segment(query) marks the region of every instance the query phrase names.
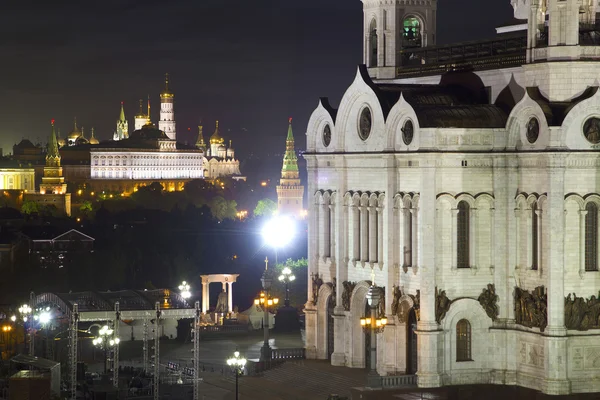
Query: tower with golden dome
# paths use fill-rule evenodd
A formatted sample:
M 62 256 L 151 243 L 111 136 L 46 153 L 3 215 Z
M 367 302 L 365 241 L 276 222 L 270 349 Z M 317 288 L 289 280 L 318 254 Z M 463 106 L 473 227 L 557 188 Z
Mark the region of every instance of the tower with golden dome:
M 304 188 L 301 184 L 297 160 L 297 156 L 295 150 L 295 143 L 292 128 L 292 118 L 289 118 L 289 123 L 286 141 L 286 150 L 283 161 L 282 172 L 280 183 L 277 187 L 278 207 L 278 213 L 283 214 L 291 215 L 298 218 L 302 215 L 303 205 Z
M 174 95 L 169 87 L 169 76 L 168 72 L 165 76 L 165 88 L 160 95 L 161 102 L 160 117 L 158 126 L 160 130 L 164 132 L 171 140 L 176 140 L 176 123 L 174 117 Z
M 143 112 L 143 101 L 141 98 L 139 101 L 139 112 L 135 115 L 134 120 L 134 130 L 138 130 L 142 128 L 144 125 L 148 123 L 149 119 L 149 115 Z M 149 99 L 148 101 L 148 113 L 149 111 Z
M 113 135 L 113 140 L 117 141 L 129 138 L 128 127 L 128 123 L 125 117 L 124 107 L 124 103 L 121 101 L 121 107 L 120 114 L 119 118 L 116 123 L 116 129 Z
M 204 175 L 205 179 L 214 179 L 220 177 L 229 176 L 235 179 L 246 179 L 240 175 L 239 160 L 235 160 L 235 152 L 230 141 L 228 148 L 225 141 L 220 132 L 219 121 L 216 121 L 216 125 L 215 130 L 209 139 L 208 147 L 203 138 L 203 127 L 198 125 L 199 131 L 196 143 L 196 148 L 201 149 L 205 154 L 203 165 L 204 165 Z

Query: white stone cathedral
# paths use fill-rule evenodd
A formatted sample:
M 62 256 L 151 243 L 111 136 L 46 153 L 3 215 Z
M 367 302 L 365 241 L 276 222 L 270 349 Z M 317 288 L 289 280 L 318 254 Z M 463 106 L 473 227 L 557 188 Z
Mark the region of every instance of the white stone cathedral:
M 389 323 L 377 337 L 377 370 L 381 375 L 417 374 L 419 387 L 482 383 L 518 385 L 556 394 L 600 391 L 600 281 L 598 240 L 600 196 L 600 23 L 595 0 L 513 0 L 516 22 L 500 29 L 496 39 L 452 46 L 435 46 L 436 0 L 364 1 L 364 62 L 336 108 L 323 98 L 310 118 L 307 130 L 307 159 L 309 202 L 309 299 L 306 305 L 307 354 L 309 358 L 330 359 L 333 365 L 361 368 L 369 361 L 365 346 L 372 339 L 364 333 L 358 320 L 365 315 L 366 293 L 372 283 L 385 289 L 384 305 L 379 312 L 386 315 Z

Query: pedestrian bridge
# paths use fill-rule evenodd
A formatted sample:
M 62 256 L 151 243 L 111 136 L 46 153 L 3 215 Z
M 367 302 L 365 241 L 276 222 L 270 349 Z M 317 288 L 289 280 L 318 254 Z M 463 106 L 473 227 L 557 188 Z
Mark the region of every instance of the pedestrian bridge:
M 176 310 L 193 309 L 190 305 L 180 294 L 169 289 L 155 289 L 151 290 L 129 290 L 100 292 L 92 291 L 61 293 L 55 293 L 49 292 L 31 296 L 31 305 L 32 309 L 50 307 L 61 311 L 66 317 L 70 317 L 76 303 L 79 313 L 113 312 L 117 309 L 122 312 L 133 311 L 156 311 L 158 306 L 161 310 Z

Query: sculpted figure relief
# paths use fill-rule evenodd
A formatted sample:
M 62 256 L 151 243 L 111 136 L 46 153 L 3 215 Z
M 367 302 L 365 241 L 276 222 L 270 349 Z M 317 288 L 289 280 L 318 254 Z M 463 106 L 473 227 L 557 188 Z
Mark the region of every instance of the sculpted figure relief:
M 498 297 L 495 292 L 495 284 L 488 284 L 487 289 L 483 289 L 482 293 L 478 298 L 479 302 L 486 313 L 492 320 L 496 320 L 499 314 L 499 309 L 497 303 L 498 301 Z
M 539 328 L 542 333 L 547 325 L 547 295 L 544 286 L 538 286 L 531 294 L 529 291 L 520 289 L 519 287 L 515 287 L 515 317 L 516 323 L 530 328 L 535 327 Z
M 317 304 L 318 298 L 318 293 L 320 288 L 323 283 L 323 281 L 319 276 L 318 274 L 314 274 L 313 276 L 312 274 L 312 282 L 313 300 L 314 304 Z
M 332 290 L 331 298 L 333 302 L 333 305 L 335 308 L 337 299 L 336 294 L 336 278 L 333 278 L 333 282 L 326 283 Z
M 216 313 L 227 313 L 228 311 L 228 297 L 226 292 L 224 291 L 223 291 L 219 294 L 216 309 Z
M 381 296 L 379 306 L 379 317 L 381 317 L 385 315 L 385 310 L 386 298 L 385 287 L 380 287 L 380 292 Z
M 392 315 L 398 315 L 400 304 L 400 299 L 402 295 L 400 288 L 398 286 L 394 286 L 393 291 L 393 298 L 391 306 Z
M 413 309 L 414 309 L 417 321 L 420 321 L 420 290 L 417 290 L 415 296 L 411 295 L 409 295 L 413 301 Z
M 445 291 L 440 289 L 439 291 L 436 287 L 435 317 L 439 324 L 443 319 L 448 311 L 450 307 L 451 303 L 450 299 L 447 296 Z
M 342 305 L 345 311 L 349 311 L 350 309 L 351 299 L 352 293 L 356 285 L 356 282 L 345 281 L 342 283 L 343 287 L 342 300 Z
M 580 330 L 584 331 L 589 329 L 600 328 L 600 292 L 597 298 L 594 294 L 588 299 L 577 297 L 575 293 L 573 293 L 573 299 L 570 293 L 565 299 L 564 311 L 565 313 L 565 325 L 567 329 Z

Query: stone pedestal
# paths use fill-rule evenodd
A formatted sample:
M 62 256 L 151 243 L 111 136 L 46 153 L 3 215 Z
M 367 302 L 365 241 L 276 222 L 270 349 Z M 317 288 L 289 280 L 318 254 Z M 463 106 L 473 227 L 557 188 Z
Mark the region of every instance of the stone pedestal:
M 334 351 L 331 357 L 331 364 L 335 366 L 346 366 L 346 356 L 345 352 L 346 344 L 346 317 L 344 308 L 337 306 L 334 310 Z
M 418 340 L 418 386 L 424 388 L 433 388 L 442 386 L 442 377 L 441 373 L 443 365 L 443 357 L 438 357 L 443 347 L 443 331 L 437 330 L 422 330 L 420 326 L 417 332 Z
M 317 311 L 313 303 L 309 301 L 305 306 L 305 321 L 306 343 L 306 359 L 317 359 L 317 351 L 316 347 L 317 339 Z

